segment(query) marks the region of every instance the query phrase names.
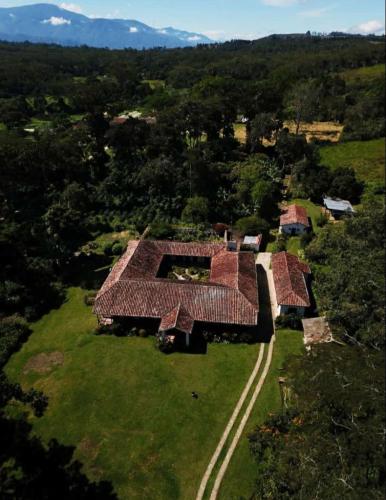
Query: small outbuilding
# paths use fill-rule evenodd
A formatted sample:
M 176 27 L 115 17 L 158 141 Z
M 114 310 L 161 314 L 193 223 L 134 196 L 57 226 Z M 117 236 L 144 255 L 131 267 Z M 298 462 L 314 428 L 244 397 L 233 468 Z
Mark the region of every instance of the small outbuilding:
M 332 342 L 333 339 L 331 330 L 327 320 L 325 317 L 318 317 L 312 318 L 303 319 L 302 322 L 304 333 L 304 343 L 307 349 L 308 349 L 313 345 Z
M 279 232 L 282 233 L 292 235 L 299 235 L 303 234 L 308 230 L 310 226 L 306 209 L 303 207 L 294 204 L 289 206 L 284 209 L 280 218 L 280 223 Z
M 311 304 L 308 289 L 307 280 L 311 273 L 309 266 L 301 261 L 295 256 L 286 252 L 281 252 L 272 255 L 271 265 L 278 307 L 277 312 L 278 315 L 293 314 L 300 316 L 304 316 L 306 310 Z
M 323 199 L 323 203 L 325 207 L 331 214 L 335 219 L 339 219 L 341 217 L 345 215 L 354 215 L 355 211 L 352 206 L 350 202 L 347 200 L 336 199 L 329 197 L 325 196 Z
M 263 237 L 262 234 L 260 234 L 256 236 L 245 236 L 243 242 L 243 246 L 248 248 L 256 252 L 259 252 Z

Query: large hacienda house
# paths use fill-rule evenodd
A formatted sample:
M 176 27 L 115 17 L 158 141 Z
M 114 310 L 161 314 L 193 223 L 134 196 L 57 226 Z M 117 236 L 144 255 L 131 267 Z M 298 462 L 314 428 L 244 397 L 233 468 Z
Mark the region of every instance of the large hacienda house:
M 151 322 L 158 331 L 174 340 L 179 339 L 189 346 L 192 334 L 205 328 L 244 329 L 257 327 L 259 307 L 255 259 L 253 253 L 230 251 L 226 243 L 186 243 L 163 241 L 144 241 L 131 241 L 125 253 L 114 267 L 98 294 L 95 303 L 94 310 L 102 324 L 130 320 Z M 177 266 L 195 266 L 207 269 L 208 277 L 206 281 L 185 280 L 171 271 Z

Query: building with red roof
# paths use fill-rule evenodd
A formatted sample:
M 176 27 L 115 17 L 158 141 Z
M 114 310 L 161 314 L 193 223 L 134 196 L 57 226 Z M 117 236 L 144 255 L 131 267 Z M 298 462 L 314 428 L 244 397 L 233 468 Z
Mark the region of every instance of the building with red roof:
M 311 306 L 307 283 L 308 278 L 311 273 L 309 266 L 301 261 L 295 256 L 286 252 L 281 252 L 272 255 L 271 264 L 278 308 L 278 315 L 289 314 L 294 313 L 303 316 L 307 308 Z
M 186 243 L 163 241 L 133 241 L 128 244 L 126 252 L 114 267 L 97 295 L 94 310 L 101 322 L 106 324 L 125 318 L 154 320 L 158 326 L 159 332 L 173 337 L 184 334 L 186 344 L 189 345 L 190 337 L 195 330 L 213 325 L 221 326 L 225 329 L 232 327 L 248 328 L 257 326 L 259 313 L 256 267 L 253 253 L 229 251 L 226 243 Z M 191 266 L 207 266 L 210 270 L 209 281 L 191 281 L 170 279 L 164 269 L 169 269 L 172 264 Z
M 279 231 L 283 233 L 293 235 L 297 235 L 302 234 L 306 232 L 310 226 L 306 209 L 303 207 L 296 205 L 290 205 L 283 210 L 280 219 L 280 226 Z

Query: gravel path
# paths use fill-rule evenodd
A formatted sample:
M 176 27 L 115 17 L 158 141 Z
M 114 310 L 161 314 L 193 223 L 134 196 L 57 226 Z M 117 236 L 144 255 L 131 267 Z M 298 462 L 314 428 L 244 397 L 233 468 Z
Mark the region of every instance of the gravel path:
M 268 353 L 263 371 L 257 383 L 248 405 L 238 427 L 231 444 L 218 472 L 211 494 L 210 500 L 216 500 L 222 481 L 241 436 L 255 404 L 258 396 L 263 386 L 271 364 L 275 339 L 274 333 L 269 342 Z M 240 412 L 253 383 L 254 383 L 262 362 L 264 354 L 264 344 L 261 345 L 257 362 L 229 421 L 212 458 L 205 472 L 195 500 L 202 500 L 209 480 L 220 454 Z M 270 295 L 264 299 L 269 302 L 273 320 L 276 316 L 277 306 L 272 273 L 270 269 L 271 253 L 259 253 L 256 264 L 264 269 L 267 279 L 267 287 Z

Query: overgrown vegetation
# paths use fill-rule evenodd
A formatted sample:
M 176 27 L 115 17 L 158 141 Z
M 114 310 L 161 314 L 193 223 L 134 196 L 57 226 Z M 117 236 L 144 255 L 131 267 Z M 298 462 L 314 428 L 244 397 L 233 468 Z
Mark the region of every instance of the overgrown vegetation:
M 383 205 L 374 201 L 354 218 L 346 220 L 343 224 L 325 226 L 307 249 L 306 253 L 312 264 L 315 279 L 314 288 L 322 314 L 327 315 L 335 337 L 342 345 L 331 344 L 313 347 L 311 353 L 290 361 L 285 368 L 286 407 L 284 412 L 274 414 L 250 435 L 250 448 L 256 460 L 257 478 L 255 492 L 256 498 L 311 498 L 317 494 L 320 498 L 357 497 L 382 498 L 385 486 L 383 429 L 385 424 L 384 411 L 384 248 L 385 238 Z

